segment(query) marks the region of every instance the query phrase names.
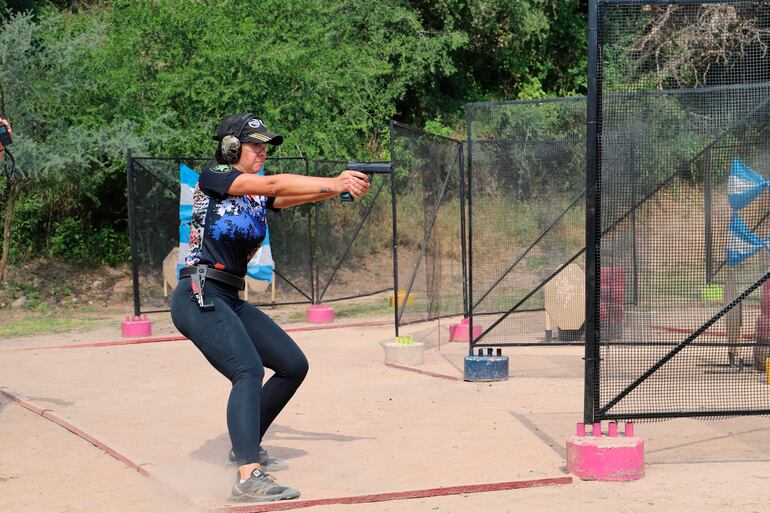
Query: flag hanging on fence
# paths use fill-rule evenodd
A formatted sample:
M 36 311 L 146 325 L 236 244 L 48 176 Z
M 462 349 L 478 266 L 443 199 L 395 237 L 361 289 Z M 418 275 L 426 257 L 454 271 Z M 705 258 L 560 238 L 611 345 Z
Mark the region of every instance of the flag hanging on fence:
M 770 240 L 762 241 L 745 223 L 736 212 L 734 213 L 731 223 L 727 251 L 727 265 L 736 265 L 764 248 L 770 250 Z
M 741 210 L 751 203 L 755 199 L 770 185 L 766 179 L 757 172 L 745 165 L 743 162 L 736 158 L 733 161 L 728 181 L 728 200 L 731 207 L 735 210 Z
M 184 164 L 180 164 L 180 196 L 179 215 L 180 219 L 179 232 L 179 251 L 177 265 L 177 276 L 180 269 L 185 266 L 185 259 L 189 248 L 190 236 L 190 224 L 192 220 L 193 194 L 199 178 L 199 174 Z M 269 237 L 269 230 L 266 226 L 264 241 L 256 253 L 249 262 L 247 268 L 247 276 L 261 281 L 272 282 L 274 261 L 271 253 Z M 258 174 L 264 175 L 264 167 Z
M 199 174 L 184 164 L 180 164 L 180 195 L 179 216 L 180 220 L 179 229 L 179 249 L 177 263 L 177 278 L 181 268 L 185 267 L 185 259 L 189 249 L 190 237 L 190 224 L 192 220 L 193 197 L 193 193 L 199 178 Z
M 257 252 L 248 263 L 247 270 L 247 275 L 255 279 L 270 283 L 273 279 L 273 262 L 270 245 L 269 234 L 269 228 L 266 227 L 265 236 L 264 240 Z

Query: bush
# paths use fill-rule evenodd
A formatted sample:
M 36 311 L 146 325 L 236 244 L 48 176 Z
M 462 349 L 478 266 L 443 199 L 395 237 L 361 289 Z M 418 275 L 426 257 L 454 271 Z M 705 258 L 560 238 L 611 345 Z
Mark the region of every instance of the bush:
M 49 240 L 47 250 L 48 256 L 70 263 L 85 265 L 115 265 L 129 260 L 129 243 L 127 235 L 112 228 L 91 229 L 74 218 L 67 218 L 58 225 Z

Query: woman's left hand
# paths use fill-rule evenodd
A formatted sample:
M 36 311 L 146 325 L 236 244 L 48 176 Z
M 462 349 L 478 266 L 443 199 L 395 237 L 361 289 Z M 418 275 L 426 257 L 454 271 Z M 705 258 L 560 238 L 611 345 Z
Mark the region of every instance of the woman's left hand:
M 358 198 L 366 194 L 369 189 L 370 185 L 368 178 L 366 175 L 357 171 L 345 170 L 336 178 L 341 181 L 343 185 L 343 190 L 350 193 L 354 198 Z

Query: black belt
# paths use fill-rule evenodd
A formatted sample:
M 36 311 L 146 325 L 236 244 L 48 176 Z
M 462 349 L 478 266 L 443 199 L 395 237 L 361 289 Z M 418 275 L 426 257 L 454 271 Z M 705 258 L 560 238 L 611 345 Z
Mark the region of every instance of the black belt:
M 238 289 L 239 290 L 245 290 L 245 281 L 244 279 L 227 272 L 218 270 L 211 267 L 206 267 L 205 274 L 205 278 L 220 282 Z M 180 277 L 192 276 L 198 272 L 197 267 L 185 267 L 181 269 L 179 273 Z

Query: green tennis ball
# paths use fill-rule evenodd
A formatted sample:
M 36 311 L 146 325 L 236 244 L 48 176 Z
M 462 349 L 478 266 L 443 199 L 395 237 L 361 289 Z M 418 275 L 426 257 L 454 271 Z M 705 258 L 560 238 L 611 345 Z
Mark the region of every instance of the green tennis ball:
M 724 297 L 724 291 L 722 287 L 716 284 L 706 285 L 701 294 L 701 298 L 706 301 L 722 301 Z
M 410 336 L 398 336 L 400 337 L 395 337 L 395 341 L 396 343 L 406 345 L 410 345 L 414 343 L 414 339 Z

